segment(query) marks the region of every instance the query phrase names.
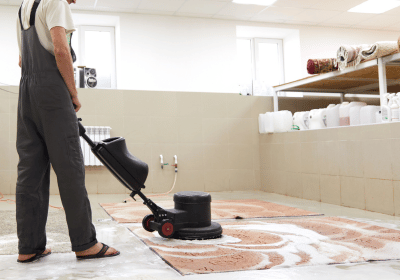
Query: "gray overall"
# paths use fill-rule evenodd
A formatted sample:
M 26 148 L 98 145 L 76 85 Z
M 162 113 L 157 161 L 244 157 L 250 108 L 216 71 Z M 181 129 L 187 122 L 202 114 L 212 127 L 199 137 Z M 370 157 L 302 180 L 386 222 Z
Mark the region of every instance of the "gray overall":
M 39 40 L 34 23 L 36 10 L 41 0 L 35 0 L 30 19 L 30 29 L 23 30 L 20 8 L 19 15 L 22 33 L 22 75 L 19 89 L 16 148 L 19 155 L 18 170 L 18 178 L 16 184 L 16 208 L 17 228 L 19 243 L 19 254 L 35 254 L 44 250 L 47 242 L 45 230 L 49 208 L 50 162 L 56 174 L 60 195 L 65 212 L 73 251 L 84 251 L 97 243 L 95 229 L 92 223 L 92 216 L 90 204 L 85 186 L 85 172 L 82 151 L 80 145 L 78 122 L 69 91 L 57 67 L 55 57 L 42 46 Z

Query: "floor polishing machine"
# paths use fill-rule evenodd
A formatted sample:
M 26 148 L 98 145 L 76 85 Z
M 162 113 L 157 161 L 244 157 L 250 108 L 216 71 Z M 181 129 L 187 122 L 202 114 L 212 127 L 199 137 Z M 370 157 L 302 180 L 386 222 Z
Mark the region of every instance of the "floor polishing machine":
M 211 197 L 209 193 L 187 191 L 174 194 L 175 209 L 164 209 L 155 204 L 152 200 L 148 199 L 140 190 L 146 187 L 144 184 L 147 178 L 149 170 L 148 165 L 134 156 L 128 151 L 124 137 L 114 137 L 95 142 L 86 135 L 86 131 L 79 117 L 78 121 L 79 127 L 79 134 L 89 145 L 93 153 L 108 170 L 127 188 L 131 191 L 130 196 L 135 200 L 136 194 L 142 199 L 144 204 L 149 208 L 152 214 L 145 216 L 142 221 L 143 228 L 149 232 L 158 231 L 159 235 L 165 238 L 173 238 L 190 240 L 219 238 L 222 234 L 222 228 L 220 224 L 211 221 Z

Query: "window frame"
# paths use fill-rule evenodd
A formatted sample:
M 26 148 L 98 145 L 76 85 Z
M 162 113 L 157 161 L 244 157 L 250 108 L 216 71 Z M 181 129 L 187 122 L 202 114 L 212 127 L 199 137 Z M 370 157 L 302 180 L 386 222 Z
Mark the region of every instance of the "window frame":
M 252 41 L 252 49 L 254 57 L 253 69 L 254 73 L 253 79 L 255 80 L 259 77 L 257 77 L 257 72 L 256 72 L 259 54 L 259 43 L 268 43 L 277 44 L 278 46 L 278 56 L 280 68 L 279 70 L 280 74 L 280 79 L 279 84 L 281 84 L 285 83 L 284 66 L 283 45 L 283 40 L 281 39 L 275 39 L 257 38 L 253 38 Z
M 76 28 L 78 32 L 79 40 L 78 44 L 79 46 L 79 55 L 76 62 L 77 64 L 82 66 L 86 66 L 85 59 L 85 52 L 86 48 L 85 43 L 85 31 L 91 31 L 110 32 L 111 44 L 111 55 L 112 53 L 111 62 L 112 65 L 111 70 L 111 89 L 117 89 L 116 65 L 116 44 L 115 31 L 115 27 L 111 26 L 95 26 L 85 25 L 81 25 Z
M 252 84 L 251 95 L 254 95 L 254 82 L 257 78 L 257 64 L 259 53 L 258 48 L 258 44 L 261 43 L 274 43 L 278 44 L 278 56 L 280 68 L 279 70 L 280 72 L 280 84 L 284 84 L 285 82 L 285 77 L 284 58 L 283 43 L 283 39 L 272 39 L 268 38 L 250 37 L 238 37 L 237 40 L 250 40 L 251 49 L 252 77 Z

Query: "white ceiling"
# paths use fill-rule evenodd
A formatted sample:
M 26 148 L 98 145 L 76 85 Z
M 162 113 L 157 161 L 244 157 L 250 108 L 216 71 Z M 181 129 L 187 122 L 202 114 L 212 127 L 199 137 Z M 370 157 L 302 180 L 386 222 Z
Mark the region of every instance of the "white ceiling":
M 272 5 L 268 7 L 253 5 L 244 5 L 232 3 L 232 0 L 77 0 L 77 4 L 71 4 L 72 10 L 120 12 L 134 13 L 207 18 L 240 20 L 260 22 L 267 22 L 321 26 L 355 28 L 400 31 L 400 7 L 394 9 L 382 14 L 370 14 L 350 13 L 346 11 L 351 8 L 365 1 L 366 0 L 279 0 Z M 20 5 L 23 0 L 0 0 L 0 5 Z

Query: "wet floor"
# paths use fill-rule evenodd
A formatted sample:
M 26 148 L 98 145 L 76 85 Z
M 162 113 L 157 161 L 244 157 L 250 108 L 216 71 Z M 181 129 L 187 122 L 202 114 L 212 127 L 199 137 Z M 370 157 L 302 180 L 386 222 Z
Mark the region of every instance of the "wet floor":
M 186 279 L 190 280 L 213 279 L 281 279 L 395 279 L 400 279 L 400 261 L 384 261 L 353 264 L 314 266 L 300 266 L 288 268 L 281 267 L 273 268 L 269 270 L 251 271 L 182 276 L 163 261 L 126 228 L 127 224 L 119 224 L 111 220 L 98 203 L 122 202 L 128 195 L 90 195 L 94 221 L 97 230 L 98 240 L 114 247 L 121 251 L 121 255 L 113 258 L 80 261 L 76 260 L 74 253 L 54 253 L 50 256 L 31 264 L 20 264 L 16 262 L 17 255 L 0 255 L 0 279 L 122 279 Z M 355 209 L 262 192 L 253 191 L 249 192 L 225 192 L 211 193 L 213 200 L 236 199 L 258 199 L 278 203 L 285 205 L 325 214 L 327 216 L 336 216 L 353 219 L 372 224 L 400 230 L 400 219 L 392 216 Z M 0 203 L 0 210 L 15 210 L 15 204 Z M 51 204 L 55 206 L 61 206 L 59 196 L 51 196 Z M 172 199 L 172 196 L 156 198 L 153 200 Z

